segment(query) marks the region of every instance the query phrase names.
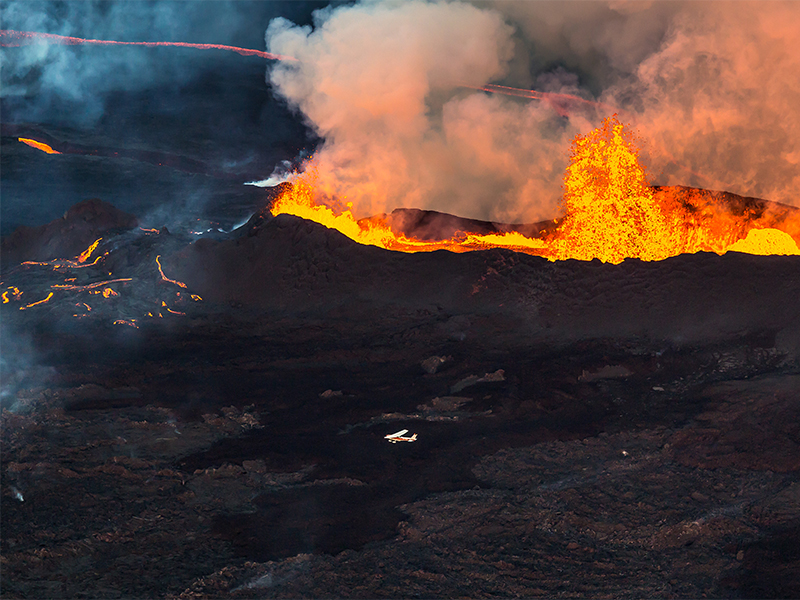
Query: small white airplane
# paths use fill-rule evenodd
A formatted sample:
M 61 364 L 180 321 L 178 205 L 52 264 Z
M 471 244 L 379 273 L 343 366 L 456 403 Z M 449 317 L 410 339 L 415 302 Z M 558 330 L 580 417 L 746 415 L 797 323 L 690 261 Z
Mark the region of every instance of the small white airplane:
M 391 443 L 404 442 L 413 442 L 417 440 L 417 435 L 416 433 L 411 436 L 405 436 L 409 432 L 406 428 L 395 433 L 389 434 L 384 437 Z

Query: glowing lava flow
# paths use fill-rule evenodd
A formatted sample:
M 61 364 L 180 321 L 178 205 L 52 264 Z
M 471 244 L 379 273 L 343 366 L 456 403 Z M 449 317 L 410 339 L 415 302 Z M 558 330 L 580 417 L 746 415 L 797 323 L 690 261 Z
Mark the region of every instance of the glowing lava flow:
M 181 309 L 191 303 L 203 301 L 199 295 L 174 290 L 168 294 L 172 298 L 168 306 L 168 300 L 142 296 L 152 286 L 128 285 L 138 281 L 168 282 L 186 290 L 187 284 L 169 278 L 164 274 L 160 260 L 160 253 L 156 258 L 158 276 L 151 268 L 144 277 L 112 277 L 113 266 L 107 266 L 102 262 L 112 251 L 107 250 L 90 261 L 104 239 L 98 238 L 73 259 L 54 259 L 47 261 L 27 261 L 19 264 L 20 269 L 12 269 L 11 274 L 15 276 L 34 271 L 36 275 L 29 282 L 36 286 L 36 290 L 26 292 L 22 301 L 23 293 L 17 286 L 0 282 L 2 301 L 0 305 L 27 310 L 52 301 L 52 314 L 57 317 L 60 307 L 68 306 L 69 314 L 76 319 L 91 317 L 97 319 L 112 318 L 114 324 L 140 328 L 137 319 L 130 316 L 132 310 L 138 311 L 143 304 L 153 306 L 157 301 L 163 309 L 156 314 L 162 318 L 167 315 L 187 316 L 187 311 Z M 66 276 L 57 283 L 46 281 L 47 273 Z M 153 311 L 144 310 L 142 316 L 154 317 Z M 26 298 L 32 297 L 43 298 L 33 302 Z M 91 307 L 85 300 L 94 299 Z M 99 268 L 84 270 L 99 264 Z
M 84 268 L 96 265 L 107 253 L 96 257 L 94 261 L 90 263 L 86 262 L 91 256 L 94 251 L 98 246 L 102 238 L 99 238 L 94 242 L 84 251 L 74 259 L 55 259 L 48 261 L 27 261 L 20 263 L 23 265 L 28 265 L 51 266 L 54 270 L 65 269 Z
M 185 289 L 187 286 L 185 283 L 168 278 L 164 273 L 160 261 L 160 254 L 155 258 L 158 268 L 158 270 L 163 281 L 169 282 L 178 286 Z
M 48 154 L 61 154 L 61 152 L 55 150 L 49 145 L 39 141 L 27 138 L 18 138 L 18 141 L 23 143 L 29 146 L 40 150 Z
M 668 217 L 658 204 L 646 179 L 644 169 L 640 164 L 632 136 L 614 116 L 605 120 L 601 126 L 586 136 L 577 136 L 573 143 L 571 161 L 564 178 L 564 200 L 566 215 L 559 229 L 559 235 L 555 243 L 557 258 L 599 259 L 605 262 L 619 263 L 629 256 L 646 260 L 658 260 L 680 253 L 673 238 L 673 229 L 668 226 Z
M 20 307 L 19 310 L 25 310 L 32 307 L 43 304 L 47 302 L 53 297 L 54 293 L 50 292 L 47 296 L 47 297 L 39 301 L 31 303 L 27 305 Z
M 270 210 L 273 215 L 288 214 L 314 221 L 336 230 L 361 244 L 378 246 L 386 249 L 407 252 L 428 252 L 445 249 L 454 252 L 464 252 L 495 247 L 504 247 L 534 253 L 545 248 L 544 243 L 540 240 L 525 237 L 517 233 L 484 235 L 466 234 L 458 239 L 435 242 L 419 240 L 394 232 L 388 224 L 377 218 L 356 220 L 349 208 L 337 215 L 330 207 L 316 203 L 316 189 L 315 185 L 318 175 L 312 166 L 296 178 L 291 187 L 275 200 Z
M 107 280 L 85 285 L 61 284 L 54 284 L 50 288 L 71 291 L 83 291 L 92 290 L 101 287 L 108 286 L 109 284 L 121 282 L 127 282 L 132 281 L 132 278 L 121 278 L 117 279 Z M 103 292 L 104 297 L 108 298 L 110 295 L 119 295 L 111 289 L 110 293 Z
M 65 45 L 91 44 L 96 45 L 125 45 L 151 47 L 182 47 L 207 50 L 211 49 L 235 52 L 243 56 L 255 56 L 272 60 L 286 60 L 293 61 L 297 60 L 292 57 L 275 54 L 257 50 L 225 45 L 215 44 L 179 42 L 135 42 L 108 40 L 89 39 L 45 33 L 25 31 L 7 30 L 0 30 L 0 46 L 15 47 L 29 44 L 40 41 Z
M 430 242 L 408 237 L 395 231 L 381 218 L 356 220 L 349 207 L 338 213 L 317 201 L 316 180 L 318 176 L 311 163 L 274 202 L 270 209 L 272 215 L 289 214 L 317 222 L 338 231 L 360 243 L 406 252 L 420 252 L 444 249 L 457 252 L 494 248 L 505 248 L 546 257 L 551 260 L 577 259 L 619 263 L 628 258 L 654 261 L 684 253 L 711 251 L 720 254 L 731 251 L 759 254 L 800 254 L 796 241 L 789 233 L 770 226 L 772 222 L 767 216 L 747 213 L 737 215 L 689 195 L 680 198 L 673 190 L 654 190 L 649 184 L 639 159 L 634 137 L 615 115 L 605 119 L 600 127 L 585 136 L 576 136 L 572 146 L 571 161 L 564 178 L 564 203 L 567 212 L 556 231 L 542 238 L 530 238 L 516 232 L 501 234 L 482 235 L 466 233 L 449 240 Z M 800 234 L 800 212 L 781 220 L 781 226 Z
M 94 242 L 83 252 L 76 258 L 79 263 L 85 263 L 86 261 L 91 255 L 97 247 L 102 239 L 103 238 L 99 238 Z

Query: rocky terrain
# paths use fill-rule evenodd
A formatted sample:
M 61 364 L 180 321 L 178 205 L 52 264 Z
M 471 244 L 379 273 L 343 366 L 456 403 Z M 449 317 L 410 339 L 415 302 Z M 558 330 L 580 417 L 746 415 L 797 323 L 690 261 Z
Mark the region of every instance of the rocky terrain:
M 696 254 L 650 263 L 556 262 L 502 250 L 467 253 L 402 254 L 357 245 L 334 231 L 291 217 L 257 216 L 232 234 L 140 229 L 134 218 L 97 201 L 76 207 L 58 221 L 3 240 L 2 306 L 2 597 L 9 598 L 513 597 L 698 597 L 779 598 L 800 596 L 800 262 L 797 257 Z M 383 436 L 404 429 L 419 436 L 415 443 L 389 443 Z M 101 237 L 91 258 L 79 264 L 72 258 Z

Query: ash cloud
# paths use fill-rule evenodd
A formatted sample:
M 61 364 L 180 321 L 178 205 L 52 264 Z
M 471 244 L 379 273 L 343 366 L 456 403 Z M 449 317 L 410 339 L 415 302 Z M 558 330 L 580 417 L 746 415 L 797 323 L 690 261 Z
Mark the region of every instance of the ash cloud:
M 466 87 L 492 83 L 573 95 L 616 107 L 621 119 L 637 130 L 653 183 L 665 185 L 693 185 L 796 204 L 800 170 L 800 59 L 793 47 L 800 34 L 800 5 L 792 2 L 638 2 L 547 2 L 437 3 L 388 1 L 359 3 L 315 12 L 313 26 L 297 26 L 285 19 L 272 20 L 266 34 L 268 51 L 295 56 L 301 62 L 275 64 L 268 72 L 268 79 L 324 141 L 315 154 L 325 194 L 351 200 L 359 217 L 403 206 L 444 210 L 473 218 L 511 221 L 548 219 L 558 214 L 562 176 L 573 137 L 598 125 L 608 111 L 571 107 L 565 116 L 544 103 L 477 92 Z

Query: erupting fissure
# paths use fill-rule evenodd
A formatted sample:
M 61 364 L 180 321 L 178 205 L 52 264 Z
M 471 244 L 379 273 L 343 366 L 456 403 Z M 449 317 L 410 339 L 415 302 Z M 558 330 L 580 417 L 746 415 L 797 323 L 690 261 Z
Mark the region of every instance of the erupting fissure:
M 424 241 L 396 232 L 380 217 L 356 220 L 348 203 L 346 210 L 334 211 L 317 190 L 318 174 L 311 159 L 302 173 L 296 174 L 291 184 L 272 204 L 270 210 L 273 215 L 288 214 L 314 221 L 339 231 L 357 242 L 405 252 L 422 252 L 443 249 L 458 252 L 495 248 L 507 248 L 556 260 L 598 260 L 617 264 L 628 258 L 655 261 L 685 253 L 734 251 L 755 254 L 800 254 L 796 240 L 788 233 L 774 227 L 764 215 L 748 213 L 737 215 L 688 196 L 680 197 L 671 189 L 654 190 L 649 183 L 632 132 L 614 115 L 604 120 L 598 128 L 584 136 L 579 135 L 573 140 L 570 163 L 564 177 L 564 215 L 556 229 L 538 238 L 525 236 L 517 232 L 485 235 L 463 232 L 448 240 Z M 800 216 L 796 215 L 781 224 L 800 236 Z

